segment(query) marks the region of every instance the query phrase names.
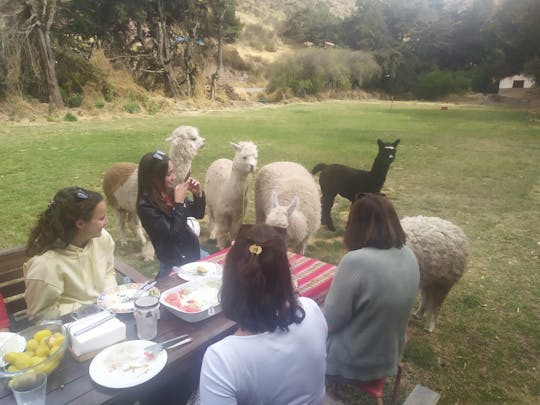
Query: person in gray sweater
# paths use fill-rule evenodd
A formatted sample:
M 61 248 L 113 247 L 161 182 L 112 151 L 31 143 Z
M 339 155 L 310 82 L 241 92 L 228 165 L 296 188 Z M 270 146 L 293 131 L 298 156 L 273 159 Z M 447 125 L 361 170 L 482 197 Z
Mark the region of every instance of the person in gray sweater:
M 348 251 L 341 260 L 325 302 L 323 311 L 327 320 L 329 331 L 327 342 L 327 368 L 326 373 L 329 378 L 367 382 L 395 375 L 404 350 L 409 317 L 419 286 L 419 268 L 415 255 L 405 244 L 405 235 L 396 212 L 390 201 L 380 194 L 367 194 L 352 204 L 343 241 Z

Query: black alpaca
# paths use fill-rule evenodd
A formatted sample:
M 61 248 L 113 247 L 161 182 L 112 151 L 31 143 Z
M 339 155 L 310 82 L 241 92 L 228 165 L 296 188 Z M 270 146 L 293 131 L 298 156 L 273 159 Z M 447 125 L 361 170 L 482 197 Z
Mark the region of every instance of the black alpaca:
M 321 171 L 319 181 L 322 193 L 321 202 L 322 209 L 321 216 L 321 223 L 326 226 L 330 231 L 335 231 L 331 216 L 331 209 L 334 203 L 335 198 L 338 194 L 352 202 L 355 200 L 358 193 L 371 193 L 380 192 L 384 184 L 390 165 L 395 158 L 399 139 L 391 143 L 387 143 L 377 140 L 379 150 L 370 171 L 360 170 L 349 167 L 339 164 L 329 164 L 319 163 L 312 169 L 312 175 Z

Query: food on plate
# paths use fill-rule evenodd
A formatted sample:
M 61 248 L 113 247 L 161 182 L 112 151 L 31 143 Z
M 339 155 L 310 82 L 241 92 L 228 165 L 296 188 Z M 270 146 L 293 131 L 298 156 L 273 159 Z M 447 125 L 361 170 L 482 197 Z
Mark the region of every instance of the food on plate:
M 170 305 L 182 311 L 191 313 L 203 311 L 211 307 L 218 305 L 218 294 L 220 286 L 218 282 L 212 283 L 210 282 L 197 288 L 184 288 L 174 292 L 169 293 L 165 298 L 165 301 Z
M 124 372 L 133 372 L 137 371 L 144 372 L 148 371 L 150 359 L 145 355 L 143 348 L 139 347 L 140 346 L 126 344 L 118 347 L 117 350 L 113 350 L 106 358 L 104 362 L 109 372 L 113 372 L 117 371 Z
M 200 275 L 204 275 L 208 273 L 208 269 L 204 267 L 199 265 L 196 269 L 198 274 Z

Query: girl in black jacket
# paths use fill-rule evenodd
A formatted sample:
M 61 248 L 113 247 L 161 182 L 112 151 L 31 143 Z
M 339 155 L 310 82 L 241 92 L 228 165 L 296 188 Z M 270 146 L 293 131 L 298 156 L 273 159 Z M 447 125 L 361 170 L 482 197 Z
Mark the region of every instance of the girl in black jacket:
M 190 177 L 184 182 L 177 184 L 172 163 L 164 153 L 158 150 L 156 153 L 150 152 L 143 156 L 138 166 L 138 186 L 137 209 L 142 225 L 146 231 L 153 245 L 160 264 L 159 277 L 167 275 L 173 266 L 179 266 L 201 259 L 201 252 L 198 237 L 187 224 L 188 217 L 203 218 L 205 211 L 205 197 L 200 183 L 195 179 Z M 192 193 L 193 201 L 187 198 L 188 191 Z

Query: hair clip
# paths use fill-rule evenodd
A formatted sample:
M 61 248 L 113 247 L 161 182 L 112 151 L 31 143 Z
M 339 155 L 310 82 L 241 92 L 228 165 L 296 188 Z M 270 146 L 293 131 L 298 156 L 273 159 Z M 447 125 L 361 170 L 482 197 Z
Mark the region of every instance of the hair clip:
M 261 246 L 254 244 L 253 244 L 249 246 L 249 249 L 250 253 L 257 255 L 259 255 L 261 254 L 263 249 L 262 248 Z

